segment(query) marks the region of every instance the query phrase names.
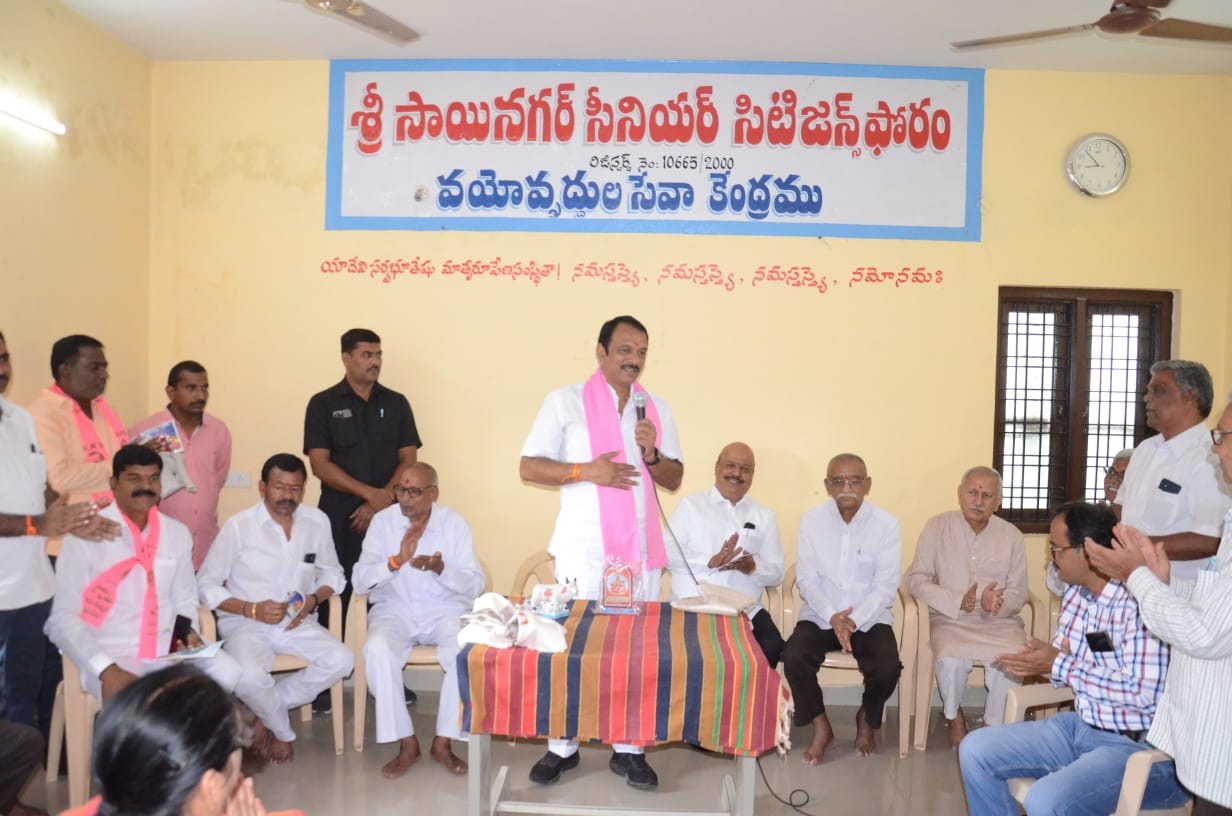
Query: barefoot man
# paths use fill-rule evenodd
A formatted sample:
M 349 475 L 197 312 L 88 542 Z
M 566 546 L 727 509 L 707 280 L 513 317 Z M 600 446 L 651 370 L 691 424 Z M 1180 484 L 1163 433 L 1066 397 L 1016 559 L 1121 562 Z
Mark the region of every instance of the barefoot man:
M 430 465 L 420 462 L 404 468 L 397 477 L 393 491 L 394 505 L 373 515 L 354 574 L 355 593 L 367 595 L 372 604 L 364 652 L 368 685 L 375 699 L 377 743 L 399 742 L 399 754 L 381 768 L 384 778 L 397 779 L 422 756 L 404 695 L 402 670 L 415 645 L 435 645 L 443 674 L 434 740 L 430 756 L 453 774 L 465 774 L 468 765 L 452 752 L 451 739 L 467 740 L 460 728 L 458 687 L 455 673 L 460 615 L 471 610 L 475 598 L 483 591 L 485 577 L 474 551 L 470 529 L 460 514 L 436 503 L 439 493 L 437 472 Z
M 893 604 L 901 568 L 901 540 L 899 523 L 892 515 L 865 500 L 872 486 L 864 460 L 855 454 L 843 453 L 829 461 L 825 485 L 831 500 L 806 512 L 800 520 L 797 547 L 797 582 L 804 608 L 781 657 L 795 703 L 795 726 L 813 725 L 813 740 L 803 755 L 806 765 L 817 766 L 835 740 L 816 675 L 827 653 L 840 650 L 854 655 L 865 682 L 862 703 L 856 715 L 857 733 L 855 745 L 858 756 L 867 757 L 876 752 L 875 731 L 881 727 L 884 704 L 896 687 L 902 668 L 893 631 Z

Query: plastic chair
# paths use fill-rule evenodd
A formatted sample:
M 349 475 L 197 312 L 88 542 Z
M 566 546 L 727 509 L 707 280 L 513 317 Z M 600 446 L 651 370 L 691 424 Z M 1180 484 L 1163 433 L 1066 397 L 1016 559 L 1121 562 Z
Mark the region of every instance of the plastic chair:
M 920 604 L 918 612 L 919 628 L 917 657 L 915 674 L 916 690 L 915 710 L 916 714 L 915 733 L 915 749 L 925 751 L 932 706 L 931 701 L 935 679 L 934 658 L 931 642 L 930 613 L 926 604 Z M 1050 633 L 1042 630 L 1046 623 L 1044 602 L 1030 590 L 1024 610 L 1029 610 L 1030 621 L 1026 631 L 1037 639 L 1050 640 Z M 983 663 L 976 660 L 976 667 L 982 667 Z
M 1176 808 L 1142 810 L 1142 801 L 1152 764 L 1169 761 L 1171 757 L 1161 751 L 1148 748 L 1131 755 L 1127 761 L 1116 810 L 1110 816 L 1136 816 L 1140 814 L 1153 814 L 1157 816 L 1184 816 L 1190 812 L 1191 802 Z M 1028 710 L 1043 707 L 1055 708 L 1071 702 L 1074 696 L 1070 688 L 1056 688 L 1048 683 L 1013 688 L 1008 692 L 1005 719 L 1006 724 L 1023 721 Z M 1027 793 L 1036 780 L 1031 778 L 1014 778 L 1007 781 L 1011 795 L 1020 804 L 1024 803 Z
M 906 758 L 910 749 L 910 728 L 913 709 L 913 674 L 916 661 L 918 618 L 916 602 L 906 590 L 905 581 L 900 581 L 894 604 L 894 634 L 899 646 L 900 661 L 903 667 L 898 689 L 899 709 L 899 758 Z M 780 623 L 784 636 L 788 638 L 794 630 L 802 603 L 797 584 L 796 564 L 792 564 L 785 574 L 781 596 L 789 605 L 783 607 Z M 827 653 L 821 669 L 859 670 L 853 655 L 838 651 Z
M 368 607 L 367 596 L 354 593 L 352 597 L 348 618 L 348 630 L 346 642 L 352 649 L 355 661 L 354 684 L 353 741 L 356 752 L 363 752 L 368 690 L 366 663 L 363 652 L 368 628 Z M 406 667 L 440 670 L 436 646 L 416 645 L 406 663 Z M 490 570 L 480 558 L 479 563 L 485 575 L 484 593 L 492 590 L 492 580 Z
M 526 597 L 536 584 L 550 584 L 555 583 L 555 576 L 553 564 L 554 559 L 546 549 L 533 554 L 523 561 L 516 571 L 510 593 L 510 597 Z

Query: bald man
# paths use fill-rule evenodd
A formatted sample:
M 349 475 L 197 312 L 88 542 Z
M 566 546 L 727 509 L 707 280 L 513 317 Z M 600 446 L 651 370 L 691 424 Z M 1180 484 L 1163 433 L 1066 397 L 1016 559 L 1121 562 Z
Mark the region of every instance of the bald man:
M 680 544 L 679 549 L 669 544 L 667 548 L 673 600 L 696 595 L 697 591 L 690 569 L 698 581 L 725 586 L 760 600 L 763 588 L 780 584 L 784 576 L 784 555 L 774 512 L 747 496 L 752 485 L 755 467 L 754 452 L 745 443 L 733 442 L 722 449 L 715 463 L 715 484 L 706 491 L 683 498 L 670 519 L 670 527 Z M 770 613 L 757 603 L 751 617 L 755 637 L 772 668 L 777 666 L 785 643 Z

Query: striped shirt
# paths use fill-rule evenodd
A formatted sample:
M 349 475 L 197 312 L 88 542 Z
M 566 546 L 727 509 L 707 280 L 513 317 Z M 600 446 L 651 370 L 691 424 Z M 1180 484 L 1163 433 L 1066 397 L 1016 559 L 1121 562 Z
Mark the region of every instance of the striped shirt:
M 1180 782 L 1199 796 L 1227 808 L 1232 806 L 1232 776 L 1228 770 L 1232 760 L 1232 669 L 1232 523 L 1232 511 L 1224 522 L 1224 533 L 1218 554 L 1207 562 L 1195 581 L 1173 579 L 1171 587 L 1162 583 L 1146 568 L 1139 568 L 1127 579 L 1127 586 L 1139 600 L 1142 618 L 1156 635 L 1172 645 L 1174 655 L 1156 717 L 1148 736 L 1151 743 L 1174 757 Z
M 1126 731 L 1141 731 L 1149 728 L 1162 690 L 1169 659 L 1169 648 L 1149 633 L 1139 616 L 1138 605 L 1124 585 L 1117 581 L 1109 581 L 1097 597 L 1080 585 L 1071 585 L 1065 592 L 1053 646 L 1061 650 L 1052 666 L 1051 678 L 1055 686 L 1069 686 L 1075 693 L 1075 710 L 1084 722 L 1099 728 Z M 1109 652 L 1092 651 L 1086 635 L 1097 632 L 1106 633 L 1114 648 Z

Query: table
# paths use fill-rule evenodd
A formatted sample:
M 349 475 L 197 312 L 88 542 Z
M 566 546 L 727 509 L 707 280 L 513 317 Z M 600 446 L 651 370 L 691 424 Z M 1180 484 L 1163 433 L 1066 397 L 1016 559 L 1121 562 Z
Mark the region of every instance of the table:
M 498 649 L 475 644 L 464 647 L 457 660 L 464 732 L 469 730 L 468 816 L 490 816 L 495 813 L 610 814 L 612 809 L 594 806 L 516 802 L 500 798 L 508 768 L 501 767 L 494 782 L 491 778 L 490 749 L 492 734 L 521 738 L 557 738 L 648 746 L 681 741 L 737 757 L 736 776 L 725 779 L 724 809 L 689 811 L 694 816 L 752 816 L 755 758 L 777 745 L 781 713 L 789 698 L 778 674 L 772 670 L 754 639 L 748 618 L 701 615 L 672 609 L 668 604 L 646 603 L 638 616 L 596 615 L 595 602 L 575 601 L 565 621 L 567 648 L 560 654 L 543 654 L 522 648 Z

